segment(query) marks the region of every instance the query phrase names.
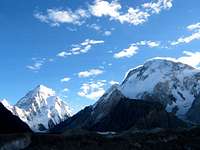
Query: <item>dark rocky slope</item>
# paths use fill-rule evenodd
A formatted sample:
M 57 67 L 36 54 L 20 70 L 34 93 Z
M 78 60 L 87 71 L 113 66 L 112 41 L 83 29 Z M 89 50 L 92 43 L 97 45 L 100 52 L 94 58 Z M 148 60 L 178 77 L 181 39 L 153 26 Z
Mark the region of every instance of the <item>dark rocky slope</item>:
M 187 113 L 187 120 L 188 120 L 194 123 L 199 124 L 200 124 L 200 96 L 198 96 L 193 103 L 192 106 Z
M 131 128 L 145 129 L 149 129 L 158 127 L 163 128 L 171 128 L 186 127 L 186 124 L 171 113 L 166 112 L 164 108 L 160 103 L 156 102 L 151 102 L 139 100 L 131 100 L 124 97 L 121 97 L 112 107 L 106 115 L 100 115 L 101 117 L 95 115 L 94 116 L 95 112 L 94 107 L 92 106 L 87 107 L 72 117 L 63 122 L 57 126 L 51 131 L 56 132 L 62 132 L 66 130 L 67 129 L 76 128 L 80 128 L 88 130 L 97 131 L 114 131 L 116 132 L 123 131 L 127 130 Z M 98 106 L 98 104 L 95 108 L 96 110 Z
M 22 121 L 16 116 L 15 116 L 8 110 L 4 107 L 2 103 L 0 103 L 0 121 L 1 119 L 0 126 L 0 134 L 15 133 L 19 133 L 32 132 L 28 125 L 26 124 Z

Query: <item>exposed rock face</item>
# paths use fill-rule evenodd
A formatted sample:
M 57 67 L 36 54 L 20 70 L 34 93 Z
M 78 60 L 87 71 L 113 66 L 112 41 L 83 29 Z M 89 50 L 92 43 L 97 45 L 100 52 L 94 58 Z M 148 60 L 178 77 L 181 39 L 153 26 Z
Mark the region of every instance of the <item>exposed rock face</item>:
M 123 130 L 128 128 L 130 124 L 120 124 L 120 120 L 127 119 L 126 122 L 132 121 L 132 127 L 140 127 L 145 128 L 152 127 L 155 125 L 159 127 L 175 127 L 182 126 L 181 121 L 174 116 L 183 119 L 189 119 L 195 122 L 198 122 L 198 115 L 194 113 L 200 114 L 198 106 L 199 102 L 198 98 L 200 94 L 200 70 L 197 69 L 185 64 L 168 60 L 158 59 L 154 59 L 146 62 L 140 66 L 130 70 L 125 77 L 122 84 L 113 86 L 92 106 L 90 106 L 81 111 L 71 118 L 64 122 L 60 126 L 69 128 L 80 127 L 97 130 Z M 142 112 L 143 116 L 134 115 L 138 112 Z M 148 105 L 149 111 L 144 110 Z M 158 106 L 157 102 L 162 105 L 163 106 Z M 126 119 L 125 115 L 126 113 L 128 117 Z M 174 121 L 174 125 L 170 124 Z M 135 104 L 139 107 L 134 107 Z M 136 117 L 137 120 L 132 119 Z
M 156 102 L 150 102 L 134 100 L 123 98 L 118 103 L 110 112 L 110 113 L 100 120 L 90 128 L 93 130 L 102 131 L 122 131 L 127 130 L 131 128 L 146 129 L 150 129 L 159 127 L 160 128 L 169 128 L 186 127 L 184 122 L 180 120 L 172 114 L 169 113 L 165 111 L 164 107 L 160 104 Z
M 192 105 L 192 106 L 188 112 L 187 115 L 187 119 L 192 122 L 195 123 L 200 124 L 200 96 L 198 97 L 197 97 Z
M 101 132 L 110 131 L 122 131 L 130 129 L 130 128 L 149 129 L 158 127 L 163 128 L 169 128 L 186 127 L 186 124 L 171 113 L 168 113 L 160 103 L 156 102 L 151 102 L 139 100 L 134 100 L 126 98 L 122 95 L 117 86 L 113 86 L 109 91 L 109 92 L 104 94 L 104 95 L 95 105 L 87 107 L 72 117 L 68 119 L 54 128 L 53 131 L 61 132 L 71 128 L 79 128 L 96 131 L 103 131 Z
M 21 120 L 16 116 L 13 115 L 10 111 L 6 109 L 2 103 L 0 103 L 0 121 L 1 119 L 0 126 L 0 134 L 15 133 L 19 133 L 32 132 L 28 125 Z

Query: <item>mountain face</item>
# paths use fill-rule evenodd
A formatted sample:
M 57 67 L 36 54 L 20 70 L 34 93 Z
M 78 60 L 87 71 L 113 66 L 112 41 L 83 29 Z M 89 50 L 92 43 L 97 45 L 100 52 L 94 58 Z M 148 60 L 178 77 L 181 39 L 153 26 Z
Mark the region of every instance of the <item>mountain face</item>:
M 187 114 L 187 119 L 192 122 L 195 123 L 200 124 L 200 96 L 197 98 L 196 99 L 189 110 Z
M 118 98 L 119 94 L 114 96 L 117 88 L 117 93 L 121 93 L 119 97 L 125 97 L 129 99 L 133 99 L 142 100 L 153 102 L 158 102 L 163 105 L 166 111 L 174 114 L 179 118 L 191 121 L 194 123 L 200 123 L 200 78 L 200 70 L 185 64 L 168 60 L 162 59 L 153 59 L 146 62 L 142 65 L 128 71 L 121 85 L 116 85 L 109 90 L 107 92 L 104 96 L 100 98 L 98 102 L 94 105 L 100 104 L 104 107 L 109 107 L 105 109 L 111 109 L 112 104 L 115 103 Z M 107 113 L 107 111 L 102 111 L 103 114 Z M 105 95 L 114 95 L 110 97 Z
M 87 107 L 75 115 L 53 128 L 52 131 L 57 132 L 62 132 L 68 129 L 75 128 L 79 128 L 96 131 L 103 131 L 101 132 L 109 131 L 113 131 L 118 132 L 127 130 L 131 128 L 144 129 L 149 129 L 158 127 L 163 128 L 169 128 L 186 127 L 186 124 L 171 113 L 168 113 L 160 103 L 153 101 L 153 102 L 141 100 L 131 99 L 125 98 L 119 90 L 117 86 L 113 85 L 108 92 L 103 95 L 97 103 L 91 106 Z
M 146 62 L 142 65 L 128 71 L 121 85 L 113 85 L 94 105 L 85 108 L 75 115 L 59 125 L 55 127 L 55 131 L 63 130 L 63 128 L 81 128 L 94 130 L 107 131 L 111 130 L 118 131 L 127 129 L 132 126 L 138 128 L 165 127 L 170 128 L 181 126 L 184 124 L 180 119 L 189 120 L 193 122 L 200 122 L 200 75 L 200 70 L 197 69 L 185 64 L 168 60 L 160 59 L 153 59 Z
M 179 117 L 185 117 L 187 113 L 198 96 L 200 91 L 200 70 L 194 68 L 185 64 L 180 63 L 167 60 L 158 59 L 154 59 L 147 62 L 143 65 L 133 69 L 128 72 L 124 80 L 120 86 L 120 90 L 124 96 L 133 99 L 156 100 L 161 103 L 165 107 L 168 112 L 173 112 Z
M 13 133 L 19 133 L 32 132 L 28 125 L 22 121 L 16 116 L 15 116 L 7 109 L 6 108 L 1 102 L 0 105 L 0 121 L 1 119 L 0 128 L 0 134 Z
M 12 106 L 5 100 L 2 101 L 2 102 L 6 108 L 7 107 L 14 115 L 19 116 L 19 118 L 25 122 L 30 126 L 33 131 L 42 131 L 51 128 L 62 121 L 66 119 L 70 116 L 70 112 L 69 108 L 56 94 L 53 90 L 46 87 L 42 85 L 40 85 L 36 87 L 36 88 L 29 92 L 13 106 Z

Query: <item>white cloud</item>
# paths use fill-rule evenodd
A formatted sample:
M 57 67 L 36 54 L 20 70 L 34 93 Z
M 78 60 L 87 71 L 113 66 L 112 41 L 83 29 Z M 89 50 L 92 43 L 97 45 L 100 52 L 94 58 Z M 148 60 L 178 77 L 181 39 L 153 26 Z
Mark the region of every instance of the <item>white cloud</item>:
M 171 42 L 171 45 L 177 45 L 183 43 L 189 43 L 195 40 L 199 40 L 200 38 L 200 23 L 195 23 L 197 24 L 194 24 L 187 26 L 187 29 L 192 32 L 193 32 L 191 35 L 183 37 L 178 38 L 176 41 Z
M 119 84 L 119 82 L 117 81 L 112 80 L 108 83 L 111 85 Z
M 140 5 L 135 8 L 131 7 L 126 8 L 122 8 L 122 6 L 118 0 L 113 0 L 109 1 L 103 0 L 94 0 L 93 4 L 89 4 L 88 8 L 84 9 L 78 9 L 74 11 L 74 12 L 69 9 L 65 10 L 53 9 L 48 9 L 46 14 L 40 13 L 35 13 L 34 16 L 38 19 L 43 22 L 48 23 L 53 26 L 58 26 L 63 23 L 68 23 L 82 25 L 80 24 L 84 23 L 86 18 L 95 17 L 107 17 L 111 20 L 115 20 L 120 22 L 121 23 L 128 23 L 133 25 L 137 25 L 145 23 L 151 15 L 160 13 L 163 10 L 167 10 L 171 8 L 172 6 L 172 0 L 156 0 L 156 2 L 145 3 Z M 95 31 L 100 29 L 96 26 L 94 26 Z
M 129 57 L 127 58 L 134 56 L 136 54 L 137 54 L 138 51 L 140 46 L 146 46 L 150 48 L 152 48 L 160 46 L 160 42 L 158 41 L 151 41 L 143 40 L 145 41 L 141 41 L 134 43 L 132 43 L 129 48 L 123 50 L 119 52 L 114 54 L 114 58 L 118 58 L 116 59 L 120 58 Z
M 91 69 L 91 70 L 79 72 L 78 74 L 79 78 L 84 78 L 88 77 L 95 76 L 102 74 L 104 71 L 99 69 Z
M 185 51 L 182 53 L 186 56 L 183 56 L 177 59 L 177 60 L 181 62 L 197 68 L 198 67 L 200 67 L 199 64 L 200 66 L 200 52 L 193 52 Z
M 111 35 L 113 30 L 116 30 L 114 28 L 108 29 L 104 29 L 100 26 L 94 23 L 95 24 L 88 24 L 86 25 L 87 27 L 95 30 L 96 31 L 98 32 L 96 33 L 100 33 L 105 36 L 110 36 Z
M 117 1 L 112 1 L 109 3 L 108 1 L 100 0 L 96 0 L 93 5 L 90 5 L 90 10 L 91 14 L 97 17 L 107 16 L 110 17 L 111 20 L 117 20 L 121 22 L 122 23 L 127 22 L 131 24 L 136 25 L 140 24 L 146 21 L 149 16 L 149 14 L 138 9 L 130 8 L 128 9 L 127 13 L 122 14 L 121 10 L 122 8 L 121 4 Z
M 105 37 L 106 36 L 110 36 L 112 33 L 112 32 L 107 30 L 107 31 L 104 32 Z
M 159 0 L 156 2 L 144 3 L 142 6 L 146 9 L 153 13 L 158 13 L 156 14 L 160 13 L 161 10 L 166 9 L 170 9 L 172 6 L 172 0 Z
M 114 18 L 118 20 L 122 23 L 126 22 L 131 24 L 136 25 L 142 24 L 147 21 L 147 20 L 150 15 L 149 13 L 142 11 L 139 9 L 129 8 L 127 13 L 123 15 L 121 15 L 116 18 Z
M 200 31 L 195 33 L 194 33 L 191 35 L 186 37 L 182 37 L 177 40 L 178 41 L 174 41 L 170 44 L 173 45 L 177 45 L 183 43 L 189 43 L 193 41 L 194 40 L 199 40 L 200 38 Z
M 92 45 L 104 43 L 104 41 L 102 40 L 94 40 L 86 39 L 85 41 L 80 44 L 83 46 Z
M 71 53 L 64 51 L 60 52 L 56 55 L 59 57 L 64 57 L 72 55 L 71 54 Z
M 96 0 L 92 6 L 91 4 L 89 9 L 92 15 L 99 17 L 105 16 L 109 16 L 113 18 L 115 18 L 119 16 L 120 15 L 119 12 L 120 8 L 121 10 L 121 6 L 117 1 L 113 1 L 109 3 L 108 1 L 100 0 Z
M 60 57 L 66 57 L 72 55 L 76 55 L 84 53 L 86 53 L 91 49 L 93 45 L 99 44 L 103 44 L 105 42 L 102 40 L 96 40 L 86 39 L 86 40 L 79 44 L 72 45 L 72 48 L 68 51 L 63 51 L 58 53 L 57 56 Z
M 97 80 L 99 81 L 94 81 L 87 83 L 82 84 L 81 88 L 79 89 L 82 90 L 77 93 L 79 96 L 87 98 L 87 99 L 96 100 L 102 96 L 105 92 L 104 87 L 106 83 L 106 81 L 104 80 Z
M 52 9 L 48 9 L 46 14 L 45 15 L 42 13 L 38 12 L 34 14 L 35 18 L 39 19 L 42 23 L 43 22 L 50 24 L 52 26 L 59 26 L 61 24 L 66 23 L 77 24 L 79 25 L 83 23 L 82 19 L 85 18 L 89 17 L 89 15 L 86 10 L 80 9 L 79 9 L 74 12 L 73 13 L 70 9 L 66 10 Z
M 46 58 L 33 58 L 31 59 L 35 62 L 31 65 L 28 65 L 26 66 L 27 68 L 36 72 L 42 68 L 40 67 L 42 67 L 46 60 Z
M 63 82 L 67 82 L 71 80 L 71 78 L 67 77 L 64 78 L 59 81 Z
M 138 46 L 148 46 L 148 47 L 152 48 L 160 46 L 160 42 L 158 41 L 149 41 L 143 40 L 145 41 L 136 42 L 138 43 L 134 43 L 131 45 Z
M 200 52 L 196 52 L 184 51 L 183 54 L 184 55 L 178 58 L 168 57 L 157 57 L 153 59 L 165 59 L 177 62 L 181 62 L 182 63 L 187 64 L 193 67 L 198 68 L 200 67 Z
M 121 23 L 127 22 L 128 23 L 135 25 L 144 24 L 142 23 L 146 22 L 151 15 L 156 13 L 158 14 L 162 10 L 170 9 L 172 6 L 172 0 L 157 0 L 157 2 L 152 3 L 146 3 L 136 8 L 129 7 L 126 13 L 123 12 L 121 4 L 117 1 L 116 0 L 114 1 L 109 2 L 104 0 L 95 0 L 95 1 L 91 6 L 90 4 L 89 10 L 91 13 L 91 15 L 98 17 L 104 17 L 102 16 L 109 17 L 110 17 L 110 20 L 117 20 Z
M 68 92 L 70 90 L 67 88 L 65 88 L 61 91 L 64 92 Z
M 88 24 L 87 27 L 93 29 L 97 31 L 100 31 L 101 29 L 102 28 L 98 25 L 94 23 L 95 24 Z
M 118 58 L 117 59 L 119 58 L 128 57 L 128 58 L 133 56 L 133 55 L 137 54 L 138 47 L 136 46 L 131 45 L 130 47 L 119 52 L 114 54 L 114 58 Z
M 160 46 L 160 42 L 148 41 L 147 44 L 150 48 L 156 47 Z
M 188 26 L 187 29 L 192 31 L 196 30 L 200 30 L 200 21 L 199 23 L 193 24 Z

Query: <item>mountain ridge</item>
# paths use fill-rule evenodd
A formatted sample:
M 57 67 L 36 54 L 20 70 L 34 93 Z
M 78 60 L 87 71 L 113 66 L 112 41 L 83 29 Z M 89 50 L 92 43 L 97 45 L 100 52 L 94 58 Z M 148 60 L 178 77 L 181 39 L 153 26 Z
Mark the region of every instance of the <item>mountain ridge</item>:
M 141 65 L 140 66 L 130 70 L 126 75 L 121 85 L 114 85 L 109 89 L 105 93 L 96 103 L 92 105 L 87 107 L 79 112 L 71 118 L 62 123 L 54 128 L 54 131 L 58 130 L 62 130 L 65 128 L 74 128 L 74 127 L 86 129 L 94 129 L 94 126 L 96 126 L 95 130 L 101 130 L 106 131 L 108 126 L 112 126 L 112 122 L 115 117 L 113 114 L 120 116 L 117 111 L 123 113 L 126 109 L 135 109 L 139 111 L 144 113 L 143 106 L 148 105 L 150 101 L 155 106 L 157 102 L 162 106 L 162 110 L 159 116 L 159 113 L 152 113 L 152 116 L 146 113 L 146 117 L 142 116 L 139 116 L 145 120 L 146 124 L 142 126 L 152 126 L 146 123 L 151 122 L 149 119 L 154 118 L 152 122 L 156 122 L 158 127 L 163 127 L 169 125 L 170 119 L 175 118 L 174 122 L 181 122 L 180 118 L 181 119 L 188 120 L 190 121 L 192 117 L 188 118 L 186 113 L 191 112 L 192 106 L 197 99 L 199 94 L 200 88 L 200 70 L 179 62 L 175 62 L 170 60 L 157 59 L 153 60 L 150 60 Z M 140 108 L 128 107 L 131 100 L 138 104 Z M 169 120 L 164 124 L 162 120 L 159 124 L 159 120 L 161 120 L 165 118 L 164 120 Z M 149 106 L 152 112 L 156 112 L 153 107 Z M 134 116 L 137 111 L 132 113 L 129 117 Z M 138 120 L 132 120 L 135 125 Z M 105 120 L 111 124 L 104 125 L 106 124 Z M 122 106 L 121 108 L 118 104 L 121 102 Z M 125 118 L 121 117 L 122 121 Z M 101 125 L 101 128 L 98 127 Z M 150 118 L 147 116 L 151 116 Z M 133 118 L 129 118 L 130 120 Z

